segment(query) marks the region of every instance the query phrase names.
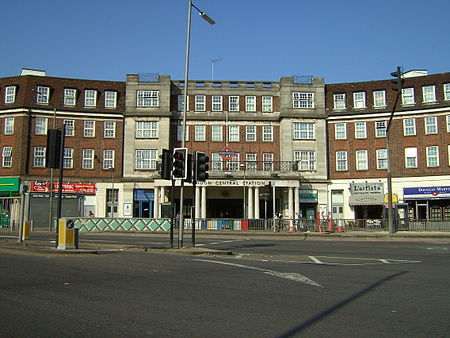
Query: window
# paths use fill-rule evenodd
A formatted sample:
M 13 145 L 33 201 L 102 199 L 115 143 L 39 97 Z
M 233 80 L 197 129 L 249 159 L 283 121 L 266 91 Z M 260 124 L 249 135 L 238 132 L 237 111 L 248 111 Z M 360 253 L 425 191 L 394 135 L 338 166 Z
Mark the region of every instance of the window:
M 15 102 L 16 94 L 16 86 L 9 86 L 5 88 L 5 102 L 6 104 L 10 103 L 14 103 Z
M 248 112 L 255 112 L 256 110 L 256 96 L 247 96 L 245 97 L 246 103 L 245 110 Z
M 83 149 L 82 152 L 82 168 L 85 169 L 94 169 L 94 149 Z
M 206 96 L 204 95 L 196 95 L 195 98 L 195 111 L 206 111 Z
M 367 137 L 366 128 L 366 122 L 355 122 L 355 138 L 358 139 L 362 139 Z
M 195 141 L 206 141 L 206 129 L 205 125 L 195 125 L 194 132 L 194 137 Z
M 64 105 L 73 106 L 76 104 L 76 89 L 64 89 Z
M 36 117 L 35 122 L 35 134 L 38 135 L 46 135 L 47 133 L 47 118 L 41 117 Z
M 184 111 L 184 95 L 178 95 L 178 111 Z
M 375 124 L 375 136 L 380 138 L 381 137 L 386 137 L 387 122 L 385 121 L 376 121 Z
M 299 140 L 302 139 L 311 140 L 315 139 L 315 123 L 299 122 L 297 123 L 293 123 L 293 135 L 295 140 Z
M 336 123 L 335 126 L 335 139 L 338 140 L 343 140 L 347 139 L 346 130 L 346 123 Z
M 222 111 L 223 109 L 223 97 L 221 96 L 215 95 L 213 96 L 212 97 L 212 111 Z
M 356 92 L 354 93 L 353 94 L 354 108 L 357 109 L 367 108 L 366 107 L 365 92 Z
M 360 151 L 356 151 L 356 170 L 368 170 L 368 161 L 367 150 L 358 150 Z
M 135 153 L 135 169 L 140 170 L 155 170 L 156 168 L 157 158 L 157 154 L 156 150 L 148 149 L 143 149 L 141 150 L 136 150 Z
M 273 142 L 273 126 L 264 126 L 262 127 L 263 133 L 263 142 Z
M 334 110 L 341 110 L 346 109 L 345 94 L 334 94 L 333 96 L 334 106 Z
M 232 157 L 230 161 L 227 164 L 228 168 L 226 168 L 230 171 L 238 171 L 240 166 L 240 155 L 239 153 L 235 153 Z
M 450 100 L 450 83 L 446 83 L 445 85 L 444 83 L 444 100 Z
M 37 90 L 36 102 L 40 104 L 47 104 L 49 103 L 50 89 L 49 87 L 39 86 L 38 85 Z
M 104 103 L 106 108 L 116 108 L 117 100 L 117 92 L 115 91 L 105 91 L 105 103 Z
M 141 90 L 137 91 L 137 107 L 158 107 L 159 105 L 159 91 Z
M 384 89 L 379 91 L 374 91 L 373 93 L 374 107 L 377 108 L 381 108 L 386 107 L 386 98 Z
M 33 166 L 33 167 L 40 168 L 44 168 L 45 166 L 45 162 L 46 148 L 44 147 L 34 147 Z
M 222 142 L 223 140 L 223 129 L 222 125 L 212 125 L 211 127 L 211 131 L 212 135 L 211 140 L 215 142 Z
M 229 99 L 229 111 L 239 111 L 239 96 L 230 96 Z
M 10 168 L 12 165 L 12 147 L 10 146 L 5 146 L 4 148 L 3 146 L 2 157 L 2 166 L 8 168 Z
M 252 125 L 250 126 L 246 126 L 246 141 L 251 142 L 255 142 L 257 140 L 256 135 L 256 126 Z
M 405 119 L 403 120 L 403 124 L 404 136 L 409 136 L 416 135 L 416 131 L 415 120 L 414 118 L 408 118 L 410 119 Z
M 88 89 L 86 90 L 85 91 L 85 95 L 84 106 L 87 107 L 94 107 L 96 106 L 97 96 L 97 92 L 96 90 Z
M 74 120 L 64 120 L 65 132 L 65 136 L 74 136 L 74 132 L 75 124 Z
M 414 97 L 414 88 L 403 88 L 402 91 L 402 104 L 405 105 L 411 105 L 415 104 Z
M 386 149 L 380 149 L 376 150 L 377 168 L 378 169 L 387 169 L 388 166 L 387 151 Z
M 274 170 L 273 161 L 273 154 L 271 153 L 263 153 L 263 170 L 266 171 L 272 171 Z
M 314 108 L 314 93 L 309 93 L 293 92 L 293 108 Z
M 339 171 L 346 171 L 348 170 L 347 157 L 347 152 L 345 151 L 337 151 L 336 154 L 336 170 Z
M 4 121 L 5 122 L 4 129 L 4 134 L 6 135 L 10 135 L 14 134 L 14 117 L 6 117 Z
M 438 167 L 439 165 L 439 147 L 437 146 L 428 146 L 430 147 L 426 147 L 427 167 Z
M 405 148 L 405 167 L 408 168 L 417 168 L 417 148 Z
M 178 125 L 177 128 L 177 141 L 181 142 L 183 139 L 183 125 Z M 189 125 L 186 125 L 186 131 L 185 135 L 186 139 L 184 140 L 188 141 L 189 139 Z
M 116 122 L 114 121 L 105 121 L 104 124 L 104 138 L 115 138 L 115 134 Z
M 428 116 L 430 117 L 425 117 L 424 121 L 425 125 L 425 134 L 437 134 L 437 117 L 435 116 Z
M 212 153 L 211 156 L 211 170 L 216 171 L 222 171 L 223 167 L 223 160 L 219 153 Z
M 240 129 L 239 126 L 234 125 L 230 125 L 229 128 L 229 138 L 228 138 L 230 142 L 238 142 L 240 141 L 239 132 L 240 132 L 239 129 Z
M 301 171 L 309 170 L 307 171 L 315 170 L 316 166 L 316 156 L 314 151 L 294 151 L 294 161 L 298 162 L 298 170 L 303 170 Z
M 271 96 L 263 96 L 262 99 L 262 112 L 272 112 L 273 110 L 273 97 Z
M 64 149 L 63 168 L 68 169 L 72 169 L 73 167 L 73 156 L 74 150 L 71 148 L 64 148 Z
M 103 169 L 105 170 L 114 168 L 115 150 L 103 150 Z
M 425 103 L 436 102 L 435 87 L 434 85 L 429 85 L 431 86 L 426 86 L 422 87 L 423 97 L 423 102 Z
M 246 156 L 246 170 L 251 171 L 256 171 L 257 167 L 256 158 L 257 160 L 257 154 L 255 153 L 247 153 Z
M 448 132 L 450 133 L 450 115 L 447 115 L 446 117 L 447 131 Z
M 158 126 L 158 122 L 156 121 L 139 121 L 137 122 L 136 123 L 136 138 L 157 138 Z
M 95 137 L 95 121 L 89 120 L 85 121 L 83 121 L 83 136 L 86 137 Z

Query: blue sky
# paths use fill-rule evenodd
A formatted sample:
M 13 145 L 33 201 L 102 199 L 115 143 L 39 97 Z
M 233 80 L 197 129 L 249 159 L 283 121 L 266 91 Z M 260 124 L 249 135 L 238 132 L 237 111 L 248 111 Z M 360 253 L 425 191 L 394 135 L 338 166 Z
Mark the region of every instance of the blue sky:
M 190 80 L 212 80 L 212 60 L 221 59 L 214 64 L 214 80 L 265 81 L 278 81 L 282 76 L 311 75 L 325 78 L 326 83 L 354 82 L 387 79 L 397 66 L 403 66 L 404 70 L 427 69 L 430 74 L 450 71 L 450 0 L 382 0 L 374 1 L 351 0 L 197 0 L 193 3 L 215 20 L 217 25 L 211 26 L 192 11 Z M 151 73 L 170 75 L 172 79 L 184 79 L 184 68 L 187 12 L 187 0 L 84 0 L 72 1 L 50 0 L 0 0 L 0 77 L 19 75 L 21 68 L 28 68 L 46 70 L 48 76 L 88 79 L 125 81 L 126 74 Z

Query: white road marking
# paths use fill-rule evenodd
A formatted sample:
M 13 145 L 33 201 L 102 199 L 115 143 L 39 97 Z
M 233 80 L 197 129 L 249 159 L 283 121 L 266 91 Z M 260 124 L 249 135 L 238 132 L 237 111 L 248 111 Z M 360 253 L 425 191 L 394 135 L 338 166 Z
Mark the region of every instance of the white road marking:
M 204 243 L 196 244 L 196 246 L 214 245 L 219 245 L 219 244 L 235 242 L 246 241 L 250 239 L 232 239 L 234 240 L 229 240 L 216 242 L 210 243 Z
M 386 264 L 391 264 L 391 262 L 387 261 L 389 260 L 383 259 L 379 259 L 380 261 Z
M 313 256 L 310 256 L 308 257 L 316 263 L 318 264 L 322 264 L 324 263 L 320 261 L 320 260 Z
M 260 271 L 266 274 L 281 278 L 287 279 L 318 287 L 322 287 L 320 284 L 303 275 L 299 273 L 289 273 L 279 272 L 267 269 L 265 269 L 233 263 L 227 262 L 216 261 L 203 259 L 196 259 L 194 260 L 205 262 L 218 264 L 231 266 L 241 268 L 255 270 Z

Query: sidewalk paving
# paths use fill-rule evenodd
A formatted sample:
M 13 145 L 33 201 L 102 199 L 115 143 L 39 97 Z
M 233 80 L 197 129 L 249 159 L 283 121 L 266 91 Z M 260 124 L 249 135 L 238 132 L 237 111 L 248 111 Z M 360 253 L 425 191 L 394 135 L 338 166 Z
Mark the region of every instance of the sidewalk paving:
M 47 231 L 37 232 L 34 233 L 40 238 L 33 239 L 33 232 L 30 239 L 19 243 L 17 237 L 6 236 L 0 237 L 0 252 L 6 250 L 10 252 L 31 252 L 43 254 L 93 254 L 108 253 L 124 251 L 132 251 L 200 255 L 230 255 L 233 253 L 229 251 L 211 249 L 206 247 L 191 247 L 190 242 L 191 232 L 184 232 L 186 246 L 185 248 L 153 247 L 149 247 L 115 243 L 106 243 L 100 239 L 96 242 L 95 240 L 83 241 L 83 238 L 88 238 L 92 235 L 122 235 L 127 234 L 131 236 L 165 236 L 169 237 L 168 232 L 148 233 L 116 233 L 112 232 L 100 233 L 82 233 L 79 240 L 79 249 L 57 250 L 55 242 L 55 233 Z M 196 231 L 196 238 L 219 237 L 236 238 L 287 239 L 310 240 L 416 240 L 450 240 L 450 232 L 419 232 L 415 231 L 401 232 L 390 234 L 388 232 L 366 231 L 358 231 L 334 233 L 302 232 L 280 232 L 258 231 L 238 231 L 227 230 L 223 231 Z M 174 237 L 176 247 L 176 241 L 179 236 L 175 232 Z M 46 240 L 41 238 L 46 236 Z

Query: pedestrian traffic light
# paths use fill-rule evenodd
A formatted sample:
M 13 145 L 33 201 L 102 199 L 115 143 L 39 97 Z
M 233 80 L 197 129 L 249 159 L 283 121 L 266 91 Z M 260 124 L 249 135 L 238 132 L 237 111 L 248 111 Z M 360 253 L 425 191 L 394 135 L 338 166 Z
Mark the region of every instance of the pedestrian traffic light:
M 172 174 L 174 179 L 186 179 L 187 177 L 187 148 L 174 148 L 173 153 L 173 169 Z
M 160 175 L 162 179 L 169 180 L 171 179 L 172 163 L 170 150 L 164 149 L 162 149 L 162 154 L 159 156 L 161 159 L 159 171 Z
M 49 129 L 47 135 L 46 159 L 46 167 L 55 169 L 59 168 L 60 164 L 60 159 L 61 141 L 62 133 L 61 129 Z
M 392 80 L 393 86 L 393 90 L 400 91 L 402 90 L 402 86 L 403 82 L 402 76 L 401 67 L 397 67 L 397 71 L 391 73 L 391 76 L 395 77 L 397 79 Z
M 203 152 L 196 151 L 195 153 L 194 168 L 194 180 L 197 182 L 202 182 L 207 180 L 209 176 L 208 173 L 209 167 L 208 162 L 209 164 L 209 157 Z

